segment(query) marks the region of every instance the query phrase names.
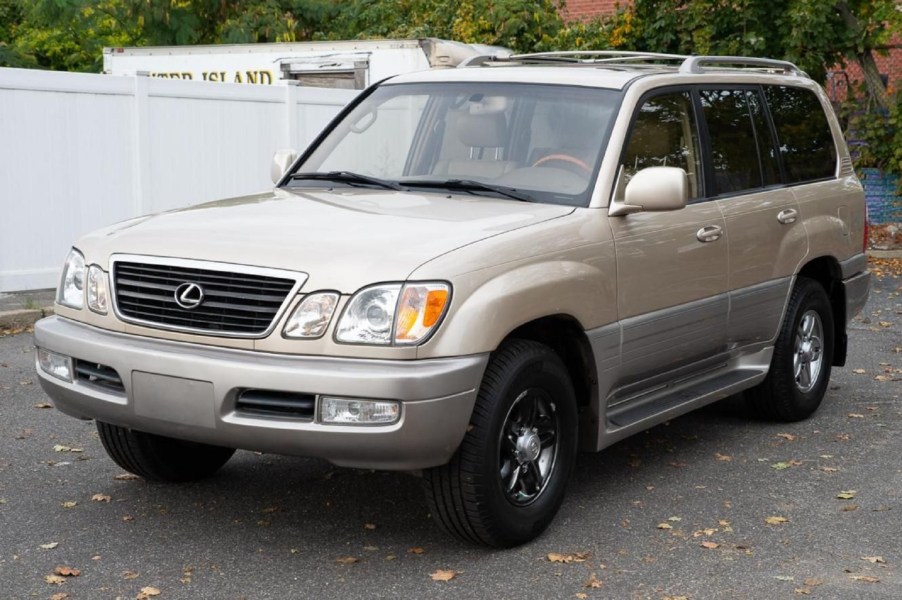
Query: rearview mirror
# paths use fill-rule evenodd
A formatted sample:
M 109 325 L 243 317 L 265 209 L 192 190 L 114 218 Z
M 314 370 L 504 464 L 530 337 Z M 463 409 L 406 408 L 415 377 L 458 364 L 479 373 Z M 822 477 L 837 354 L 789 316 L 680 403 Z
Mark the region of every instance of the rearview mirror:
M 610 216 L 619 216 L 637 212 L 668 211 L 681 209 L 685 207 L 688 197 L 688 176 L 684 169 L 672 167 L 649 167 L 639 171 L 631 178 L 624 191 L 622 201 L 613 201 L 609 211 Z
M 283 149 L 275 152 L 272 160 L 270 176 L 273 182 L 276 186 L 290 167 L 297 158 L 297 152 L 293 149 Z

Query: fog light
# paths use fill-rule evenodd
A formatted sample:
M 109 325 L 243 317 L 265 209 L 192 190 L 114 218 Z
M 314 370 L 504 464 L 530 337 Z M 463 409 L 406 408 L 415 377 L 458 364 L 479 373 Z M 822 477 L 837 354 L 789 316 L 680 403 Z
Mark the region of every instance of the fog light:
M 48 374 L 52 376 L 67 382 L 72 382 L 72 361 L 70 357 L 49 351 L 42 348 L 37 348 L 37 358 L 41 369 Z
M 381 401 L 326 397 L 320 397 L 320 418 L 323 423 L 336 424 L 377 424 L 382 425 L 394 423 L 400 418 L 400 403 L 393 401 Z

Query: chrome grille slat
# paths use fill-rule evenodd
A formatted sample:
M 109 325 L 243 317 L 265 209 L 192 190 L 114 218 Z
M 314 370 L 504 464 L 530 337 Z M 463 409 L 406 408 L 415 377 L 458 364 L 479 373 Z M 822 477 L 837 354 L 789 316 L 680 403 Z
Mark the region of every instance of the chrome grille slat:
M 123 320 L 150 326 L 186 331 L 236 337 L 261 337 L 269 332 L 299 281 L 288 277 L 294 274 L 276 271 L 274 275 L 241 272 L 242 266 L 220 265 L 213 269 L 192 266 L 200 262 L 175 259 L 168 265 L 163 258 L 148 257 L 148 262 L 137 262 L 142 258 L 129 256 L 130 261 L 114 260 L 112 266 L 112 279 L 116 312 Z M 175 299 L 176 290 L 185 283 L 198 284 L 203 290 L 203 301 L 194 309 L 183 308 Z M 289 276 L 283 277 L 275 276 L 283 273 Z M 272 270 L 257 269 L 268 273 Z

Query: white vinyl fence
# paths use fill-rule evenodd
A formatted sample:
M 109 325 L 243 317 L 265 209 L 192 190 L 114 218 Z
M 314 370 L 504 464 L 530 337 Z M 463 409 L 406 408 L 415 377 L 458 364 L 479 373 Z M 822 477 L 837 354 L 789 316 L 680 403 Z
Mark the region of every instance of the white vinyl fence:
M 0 68 L 0 292 L 54 287 L 66 253 L 76 238 L 94 229 L 135 216 L 270 189 L 270 164 L 273 152 L 284 147 L 302 150 L 357 92 L 350 90 L 303 88 L 292 86 L 252 86 L 149 78 L 51 72 Z

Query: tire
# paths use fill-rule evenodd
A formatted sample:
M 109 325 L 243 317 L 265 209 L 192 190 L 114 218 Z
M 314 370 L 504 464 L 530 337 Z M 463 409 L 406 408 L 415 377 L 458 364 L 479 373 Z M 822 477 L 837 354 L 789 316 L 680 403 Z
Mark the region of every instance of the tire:
M 534 539 L 549 525 L 560 507 L 577 452 L 577 412 L 573 386 L 562 360 L 547 346 L 533 341 L 513 340 L 503 345 L 493 356 L 486 370 L 477 398 L 469 427 L 460 446 L 448 464 L 424 472 L 423 484 L 432 515 L 445 531 L 467 542 L 497 547 L 511 547 Z
M 98 421 L 96 424 L 100 439 L 109 457 L 125 470 L 151 481 L 179 483 L 200 480 L 213 474 L 229 460 L 234 453 L 234 449 L 186 441 L 132 430 Z
M 746 400 L 750 407 L 758 416 L 771 420 L 783 422 L 793 422 L 806 419 L 817 410 L 825 394 L 830 376 L 834 346 L 834 323 L 831 305 L 824 289 L 818 282 L 807 278 L 799 278 L 794 286 L 787 309 L 776 343 L 768 375 L 762 383 L 746 392 Z

